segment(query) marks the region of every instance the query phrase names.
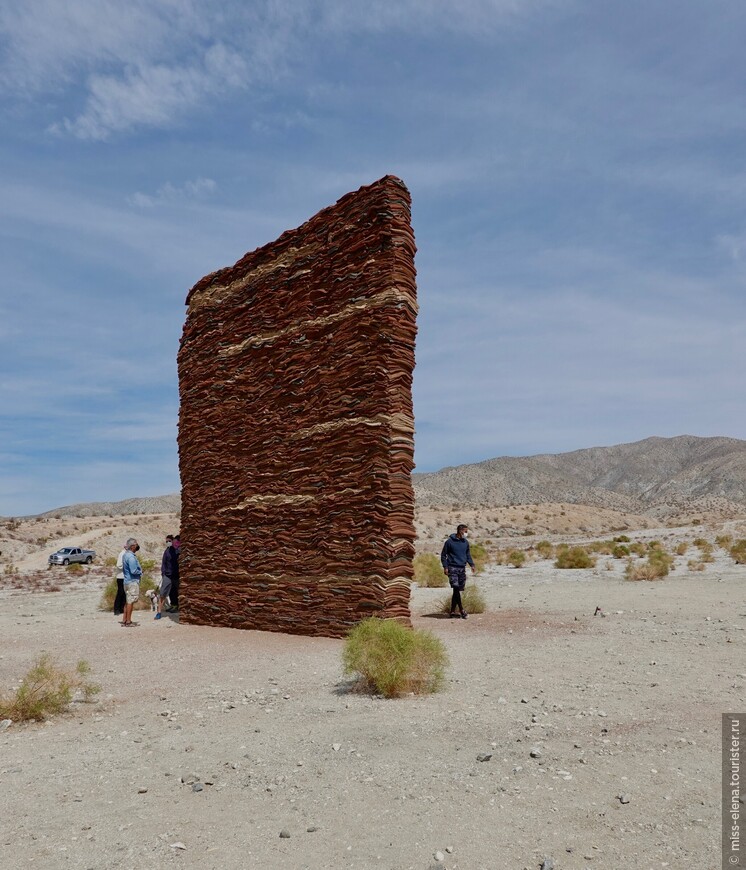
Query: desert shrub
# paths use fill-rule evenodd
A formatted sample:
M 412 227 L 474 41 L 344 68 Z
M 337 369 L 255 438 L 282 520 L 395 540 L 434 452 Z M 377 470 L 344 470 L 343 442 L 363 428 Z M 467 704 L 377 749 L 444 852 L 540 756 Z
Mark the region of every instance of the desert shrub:
M 614 545 L 614 541 L 594 541 L 587 545 L 586 549 L 593 553 L 609 555 L 613 554 Z
M 629 546 L 630 553 L 641 557 L 645 555 L 647 551 L 644 545 L 640 542 L 633 542 Z
M 648 562 L 634 562 L 630 560 L 627 565 L 625 572 L 625 579 L 632 581 L 637 581 L 662 579 L 662 575 L 659 573 L 660 569 L 656 566 L 652 565 Z
M 630 556 L 630 548 L 623 544 L 618 543 L 613 547 L 611 555 L 616 559 L 621 559 Z
M 677 546 L 675 551 L 676 555 L 682 556 L 685 555 L 688 549 L 688 544 L 685 542 L 680 542 Z
M 713 550 L 712 544 L 703 538 L 697 538 L 694 543 L 700 549 L 700 561 L 704 563 L 710 563 L 714 561 Z
M 630 539 L 628 536 L 624 535 L 621 535 L 614 537 L 613 540 L 616 543 L 630 543 Z
M 414 573 L 414 579 L 421 587 L 441 587 L 446 586 L 448 582 L 439 559 L 435 555 L 428 553 L 421 553 L 416 555 L 413 561 Z
M 357 675 L 359 686 L 366 690 L 375 692 L 389 698 L 397 697 L 407 693 L 423 694 L 435 692 L 441 687 L 448 659 L 443 642 L 427 631 L 409 629 L 394 620 L 383 620 L 372 617 L 361 622 L 350 631 L 342 651 L 343 668 L 346 675 Z
M 729 551 L 731 556 L 737 564 L 742 564 L 746 563 L 746 539 L 738 539 L 731 547 Z
M 595 559 L 582 547 L 577 546 L 569 548 L 558 553 L 554 564 L 556 568 L 565 569 L 585 569 L 595 566 Z
M 493 562 L 498 565 L 503 565 L 507 564 L 508 552 L 509 551 L 497 549 L 499 550 L 494 551 L 492 558 Z
M 66 571 L 73 574 L 78 574 L 83 572 L 83 568 L 82 564 L 78 563 L 71 563 L 66 566 Z
M 487 608 L 486 600 L 480 588 L 475 584 L 467 584 L 464 590 L 461 594 L 462 605 L 467 613 L 484 613 Z M 441 599 L 439 603 L 440 612 L 449 613 L 451 606 L 451 595 L 449 594 Z
M 554 550 L 552 545 L 549 541 L 543 540 L 535 544 L 535 549 L 543 559 L 548 559 L 552 558 Z
M 117 581 L 115 578 L 107 582 L 104 588 L 99 602 L 98 609 L 104 611 L 112 611 L 117 592 Z M 150 603 L 146 595 L 147 591 L 158 588 L 152 578 L 143 576 L 140 582 L 140 597 L 133 610 L 144 610 L 150 608 Z
M 729 534 L 723 534 L 715 538 L 715 543 L 720 547 L 725 550 L 729 550 L 733 542 L 733 537 Z
M 117 557 L 113 556 L 108 556 L 104 561 L 104 567 L 116 567 L 117 563 Z
M 0 698 L 0 718 L 7 718 L 16 721 L 43 720 L 53 715 L 63 712 L 72 701 L 74 694 L 78 691 L 82 692 L 85 701 L 89 701 L 101 688 L 87 679 L 91 669 L 86 661 L 80 660 L 74 670 L 66 670 L 57 666 L 49 654 L 43 654 L 24 677 L 20 685 L 13 694 Z
M 155 569 L 156 565 L 156 561 L 153 559 L 148 559 L 144 558 L 139 560 L 141 565 L 144 576 Z
M 479 542 L 470 543 L 470 550 L 475 566 L 477 573 L 481 573 L 485 567 L 489 560 L 489 555 L 484 545 Z
M 705 563 L 699 559 L 690 559 L 687 564 L 688 570 L 696 572 L 703 572 L 705 569 Z
M 660 576 L 667 576 L 674 564 L 674 560 L 672 555 L 662 548 L 658 548 L 650 551 L 648 555 L 648 562 L 654 569 L 660 573 Z
M 507 560 L 509 564 L 516 568 L 522 567 L 525 563 L 526 559 L 526 552 L 519 550 L 512 550 L 508 555 Z

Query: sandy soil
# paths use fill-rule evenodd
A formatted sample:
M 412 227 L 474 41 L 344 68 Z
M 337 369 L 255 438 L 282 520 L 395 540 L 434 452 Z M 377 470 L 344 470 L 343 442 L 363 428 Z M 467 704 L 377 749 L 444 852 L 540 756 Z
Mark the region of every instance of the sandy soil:
M 719 867 L 720 830 L 720 714 L 743 708 L 746 681 L 744 580 L 746 572 L 716 547 L 716 561 L 702 573 L 688 573 L 684 557 L 666 581 L 633 584 L 622 579 L 622 563 L 602 557 L 593 571 L 560 571 L 540 560 L 520 569 L 492 566 L 477 581 L 488 599 L 489 612 L 453 622 L 434 615 L 444 589 L 413 589 L 414 623 L 444 639 L 451 661 L 445 690 L 435 696 L 388 701 L 350 692 L 340 667 L 341 641 L 189 626 L 139 613 L 140 627 L 123 630 L 114 616 L 95 610 L 104 578 L 93 571 L 56 594 L 0 589 L 0 689 L 11 689 L 43 649 L 65 664 L 88 658 L 103 689 L 96 704 L 75 703 L 70 714 L 43 724 L 14 725 L 0 734 L 0 867 L 161 868 L 536 868 L 550 855 L 558 870 L 605 868 Z M 702 529 L 646 530 L 644 535 L 668 534 L 689 540 Z

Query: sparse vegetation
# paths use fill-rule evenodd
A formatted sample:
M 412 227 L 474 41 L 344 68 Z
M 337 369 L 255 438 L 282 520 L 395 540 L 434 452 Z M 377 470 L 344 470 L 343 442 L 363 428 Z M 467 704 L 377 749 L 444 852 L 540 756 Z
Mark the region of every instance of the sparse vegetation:
M 484 545 L 479 542 L 470 543 L 470 551 L 475 564 L 476 572 L 481 573 L 485 567 L 489 560 L 489 555 Z
M 560 550 L 558 549 L 557 557 L 554 564 L 556 568 L 563 569 L 585 569 L 594 567 L 597 561 L 582 547 L 576 546 Z
M 359 688 L 391 698 L 398 697 L 406 693 L 425 694 L 437 691 L 442 685 L 448 658 L 443 642 L 427 631 L 408 629 L 394 620 L 384 620 L 369 618 L 359 624 L 349 633 L 342 652 L 343 666 L 345 675 L 357 675 Z
M 430 553 L 421 553 L 416 555 L 413 561 L 414 575 L 414 579 L 421 587 L 443 587 L 447 585 L 448 581 L 439 559 L 434 555 Z
M 509 564 L 516 568 L 522 568 L 526 561 L 526 553 L 521 550 L 512 550 L 508 555 L 507 560 Z
M 84 701 L 90 701 L 100 690 L 100 686 L 88 680 L 91 668 L 86 661 L 80 660 L 73 671 L 58 667 L 49 654 L 43 654 L 25 676 L 13 694 L 0 698 L 0 719 L 6 718 L 16 721 L 40 721 L 65 711 L 73 699 L 76 692 L 81 691 Z
M 746 564 L 746 539 L 738 539 L 731 547 L 729 551 L 731 556 L 737 564 Z
M 733 537 L 729 534 L 723 534 L 715 537 L 715 543 L 720 547 L 725 550 L 730 550 L 733 542 Z
M 486 600 L 480 588 L 475 584 L 467 584 L 464 590 L 461 594 L 462 605 L 467 613 L 484 613 L 487 609 Z M 440 600 L 440 612 L 449 613 L 451 606 L 451 595 L 449 594 Z
M 115 578 L 107 582 L 104 588 L 99 604 L 99 610 L 106 611 L 112 611 L 117 592 L 117 581 Z M 143 576 L 140 582 L 140 598 L 134 606 L 134 610 L 144 610 L 150 608 L 150 603 L 146 595 L 147 591 L 156 589 L 157 587 L 151 577 Z
M 646 562 L 635 562 L 629 558 L 625 571 L 625 578 L 632 581 L 639 581 L 646 580 L 650 581 L 662 579 L 668 575 L 673 565 L 673 557 L 658 543 L 657 547 L 649 550 Z
M 685 542 L 680 542 L 677 546 L 675 551 L 676 555 L 682 556 L 685 555 L 688 549 L 688 544 Z
M 630 556 L 630 548 L 624 544 L 618 543 L 613 547 L 611 555 L 612 555 L 614 559 L 621 559 Z
M 535 545 L 535 549 L 540 556 L 544 559 L 551 559 L 554 553 L 554 548 L 552 544 L 548 541 L 542 540 Z

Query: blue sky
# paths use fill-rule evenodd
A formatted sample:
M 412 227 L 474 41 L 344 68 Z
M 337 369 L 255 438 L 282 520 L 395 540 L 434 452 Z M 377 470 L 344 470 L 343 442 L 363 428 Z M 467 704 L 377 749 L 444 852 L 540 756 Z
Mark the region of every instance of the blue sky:
M 412 192 L 421 308 L 415 385 L 419 471 L 507 454 L 525 455 L 680 434 L 746 436 L 742 380 L 746 359 L 746 112 L 744 108 L 746 8 L 741 0 L 680 0 L 676 3 L 591 0 L 234 0 L 23 0 L 0 0 L 0 257 L 0 515 L 18 515 L 81 501 L 159 494 L 178 490 L 176 356 L 187 290 L 196 280 L 296 225 L 346 192 L 390 172 L 403 178 Z

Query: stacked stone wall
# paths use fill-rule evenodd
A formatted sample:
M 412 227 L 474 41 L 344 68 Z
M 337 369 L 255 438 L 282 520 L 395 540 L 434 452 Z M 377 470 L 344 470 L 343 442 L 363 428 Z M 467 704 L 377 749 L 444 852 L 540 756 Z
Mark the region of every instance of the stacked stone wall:
M 370 614 L 408 622 L 414 534 L 412 381 L 416 330 L 415 249 L 408 192 L 402 181 L 389 176 L 347 195 L 294 230 L 195 284 L 187 298 L 188 312 L 178 359 L 181 402 L 179 436 L 182 500 L 181 618 L 186 622 L 339 637 Z

